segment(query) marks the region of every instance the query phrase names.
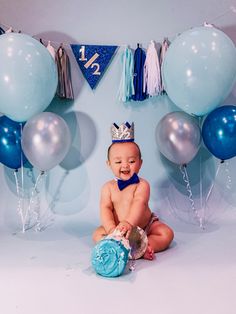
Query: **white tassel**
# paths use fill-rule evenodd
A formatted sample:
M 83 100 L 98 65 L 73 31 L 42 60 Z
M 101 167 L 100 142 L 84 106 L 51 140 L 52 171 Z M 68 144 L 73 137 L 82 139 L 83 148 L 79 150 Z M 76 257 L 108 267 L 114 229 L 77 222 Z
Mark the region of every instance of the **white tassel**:
M 160 57 L 160 64 L 161 66 L 164 60 L 164 58 L 168 48 L 169 48 L 169 43 L 168 39 L 165 38 L 163 41 L 161 48 Z
M 169 47 L 169 43 L 168 39 L 164 39 L 161 47 L 160 58 L 161 75 L 161 92 L 164 92 L 163 76 L 163 72 L 162 72 L 163 70 L 162 66 L 167 50 Z
M 158 54 L 155 45 L 154 41 L 151 41 L 148 47 L 146 55 L 146 58 L 144 66 L 144 74 L 143 87 L 143 91 L 147 93 L 150 96 L 154 96 L 159 94 L 161 90 L 161 84 L 160 67 Z
M 54 47 L 52 46 L 50 41 L 48 41 L 47 49 L 55 61 L 55 55 L 56 53 Z

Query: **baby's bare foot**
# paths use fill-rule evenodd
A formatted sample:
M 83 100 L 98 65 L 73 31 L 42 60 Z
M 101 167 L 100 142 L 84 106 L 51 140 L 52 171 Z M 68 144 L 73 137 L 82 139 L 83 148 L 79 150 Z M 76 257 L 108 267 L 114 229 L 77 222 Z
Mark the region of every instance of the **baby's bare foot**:
M 154 256 L 154 252 L 151 246 L 150 245 L 149 243 L 147 247 L 147 248 L 143 256 L 144 259 L 153 260 Z

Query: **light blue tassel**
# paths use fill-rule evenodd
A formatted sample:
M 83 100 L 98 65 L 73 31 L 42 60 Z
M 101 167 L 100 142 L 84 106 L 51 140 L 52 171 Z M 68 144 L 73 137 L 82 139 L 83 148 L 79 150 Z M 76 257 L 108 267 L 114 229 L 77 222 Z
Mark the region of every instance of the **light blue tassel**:
M 130 100 L 132 95 L 134 95 L 133 77 L 134 61 L 133 54 L 132 50 L 128 47 L 126 47 L 121 56 L 122 64 L 122 74 L 118 93 L 118 97 L 119 101 L 126 102 Z

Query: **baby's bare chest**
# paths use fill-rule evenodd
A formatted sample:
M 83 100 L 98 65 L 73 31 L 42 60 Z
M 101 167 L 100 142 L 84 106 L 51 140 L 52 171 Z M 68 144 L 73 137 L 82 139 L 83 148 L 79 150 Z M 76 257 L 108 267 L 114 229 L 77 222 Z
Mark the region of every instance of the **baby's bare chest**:
M 114 209 L 119 218 L 121 216 L 126 216 L 129 212 L 132 202 L 134 198 L 135 188 L 133 187 L 127 187 L 125 190 L 121 191 L 117 190 L 113 190 L 111 194 L 112 201 Z

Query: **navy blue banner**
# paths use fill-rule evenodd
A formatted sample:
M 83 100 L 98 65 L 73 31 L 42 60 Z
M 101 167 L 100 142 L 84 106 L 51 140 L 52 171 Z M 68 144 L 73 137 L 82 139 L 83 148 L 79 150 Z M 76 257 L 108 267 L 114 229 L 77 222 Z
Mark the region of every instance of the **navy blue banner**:
M 108 66 L 118 46 L 112 46 L 90 45 L 83 45 L 71 44 L 71 47 L 78 64 L 85 78 L 89 84 L 92 89 L 95 89 L 97 85 Z

